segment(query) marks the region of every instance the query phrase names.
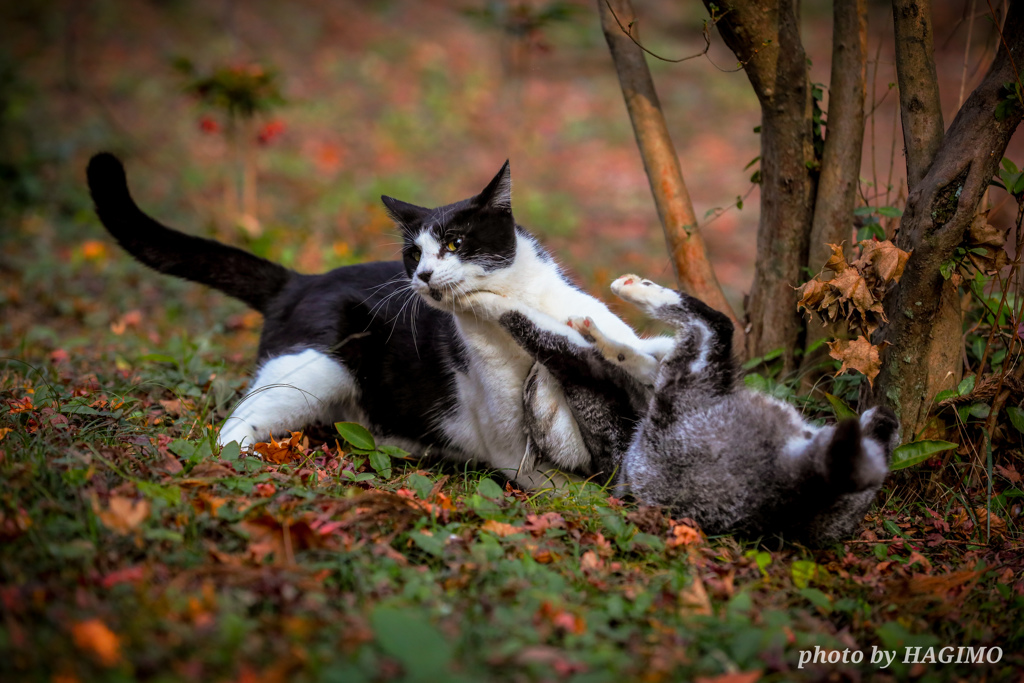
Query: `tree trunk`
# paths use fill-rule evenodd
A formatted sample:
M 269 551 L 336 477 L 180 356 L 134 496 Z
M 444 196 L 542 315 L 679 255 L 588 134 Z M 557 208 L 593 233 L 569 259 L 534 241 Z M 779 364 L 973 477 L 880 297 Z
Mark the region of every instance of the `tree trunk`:
M 704 1 L 720 17 L 717 26 L 725 42 L 739 59 L 758 97 L 762 110 L 761 151 L 761 209 L 758 232 L 756 269 L 747 313 L 749 322 L 747 348 L 749 357 L 758 357 L 774 350 L 783 350 L 784 373 L 795 369 L 795 350 L 801 346 L 805 325 L 796 308 L 795 288 L 804 278 L 802 270 L 807 265 L 810 232 L 817 181 L 812 137 L 811 96 L 805 53 L 799 36 L 799 3 L 795 0 L 764 2 L 753 0 Z
M 833 45 L 825 144 L 813 216 L 809 248 L 808 266 L 813 271 L 820 269 L 832 254 L 827 243 L 839 244 L 850 241 L 853 224 L 853 216 L 859 183 L 865 116 L 867 45 L 867 19 L 866 0 L 837 0 L 834 5 Z M 802 364 L 804 383 L 809 387 L 820 373 L 812 372 L 813 367 L 827 358 L 827 349 L 822 345 L 817 351 L 809 352 L 811 345 L 833 335 L 829 329 L 813 322 L 808 325 L 805 355 Z
M 630 0 L 597 0 L 604 32 L 614 62 L 663 229 L 677 281 L 682 288 L 714 308 L 729 315 L 735 323 L 734 348 L 740 352 L 744 347 L 744 330 L 724 295 L 710 263 L 690 198 L 682 174 L 677 154 L 668 132 L 665 120 L 643 52 L 624 31 L 622 27 L 633 26 L 635 15 Z
M 902 249 L 913 251 L 899 284 L 886 299 L 885 308 L 889 323 L 876 334 L 877 342 L 888 342 L 882 369 L 867 397 L 869 403 L 890 405 L 900 417 L 904 439 L 910 438 L 925 421 L 930 404 L 928 358 L 946 284 L 940 273 L 940 265 L 952 256 L 974 218 L 978 204 L 997 168 L 1012 134 L 1021 120 L 1022 110 L 1018 103 L 1002 120 L 997 120 L 994 113 L 998 103 L 1006 98 L 1005 83 L 1018 81 L 1015 64 L 1024 64 L 1024 1 L 1011 2 L 1003 31 L 1007 44 L 1002 44 L 988 73 L 957 114 L 923 178 L 910 191 L 897 242 Z

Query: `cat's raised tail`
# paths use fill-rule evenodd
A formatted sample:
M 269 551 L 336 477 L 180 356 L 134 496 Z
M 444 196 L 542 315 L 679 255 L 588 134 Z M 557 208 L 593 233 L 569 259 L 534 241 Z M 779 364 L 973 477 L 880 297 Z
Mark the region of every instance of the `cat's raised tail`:
M 142 263 L 157 271 L 210 286 L 244 302 L 258 311 L 264 312 L 270 302 L 296 274 L 280 265 L 216 241 L 185 234 L 162 225 L 139 209 L 129 193 L 124 167 L 118 158 L 108 152 L 92 156 L 87 168 L 88 183 L 98 216 L 106 228 L 125 250 Z

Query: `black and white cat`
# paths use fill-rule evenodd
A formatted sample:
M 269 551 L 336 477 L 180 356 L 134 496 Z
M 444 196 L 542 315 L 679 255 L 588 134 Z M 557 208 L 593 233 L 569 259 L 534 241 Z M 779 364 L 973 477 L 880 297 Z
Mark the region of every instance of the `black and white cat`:
M 810 424 L 789 403 L 741 387 L 731 345 L 733 326 L 729 318 L 694 298 L 629 274 L 612 283 L 614 293 L 677 329 L 673 351 L 660 360 L 607 337 L 597 321 L 582 316 L 571 319 L 572 326 L 586 334 L 593 344 L 578 344 L 573 336 L 549 330 L 542 316 L 526 311 L 509 311 L 499 319 L 513 337 L 560 382 L 589 449 L 605 467 L 619 467 L 616 479 L 645 504 L 667 506 L 678 516 L 695 518 L 708 533 L 736 532 L 752 536 L 776 533 L 818 544 L 848 536 L 863 517 L 887 474 L 889 459 L 898 437 L 898 421 L 888 408 L 871 408 L 860 417 L 821 427 Z
M 538 312 L 552 329 L 562 329 L 583 345 L 583 338 L 564 325 L 569 316 L 589 316 L 619 343 L 633 345 L 656 357 L 671 348 L 671 339 L 643 341 L 599 301 L 574 287 L 539 243 L 515 223 L 511 209 L 511 183 L 508 162 L 479 196 L 430 210 L 383 196 L 386 208 L 402 229 L 404 262 L 380 262 L 344 267 L 319 275 L 301 275 L 279 265 L 215 241 L 187 235 L 161 225 L 140 210 L 130 196 L 123 167 L 113 155 L 99 154 L 90 161 L 87 174 L 97 213 L 111 234 L 139 261 L 159 271 L 212 286 L 250 305 L 266 317 L 257 356 L 258 367 L 247 394 L 220 430 L 219 443 L 251 444 L 272 434 L 340 420 L 360 421 L 380 436 L 420 454 L 433 447 L 449 458 L 477 461 L 501 470 L 528 488 L 544 484 L 551 465 L 588 475 L 592 461 L 557 382 L 523 350 L 497 321 L 499 314 L 514 303 Z M 534 394 L 524 410 L 523 388 L 529 375 Z M 529 443 L 525 421 L 535 425 L 541 438 Z M 487 302 L 473 298 L 483 292 Z

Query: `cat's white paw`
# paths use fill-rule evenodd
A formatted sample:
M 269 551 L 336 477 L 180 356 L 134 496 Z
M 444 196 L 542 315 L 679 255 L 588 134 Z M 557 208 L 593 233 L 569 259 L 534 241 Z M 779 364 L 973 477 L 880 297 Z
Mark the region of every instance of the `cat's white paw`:
M 569 326 L 577 330 L 587 338 L 593 341 L 594 345 L 606 360 L 621 367 L 645 384 L 653 384 L 658 371 L 659 361 L 653 356 L 629 345 L 617 342 L 607 337 L 590 317 L 570 317 L 568 321 Z
M 679 304 L 681 300 L 677 292 L 660 286 L 650 280 L 631 274 L 619 277 L 611 285 L 612 292 L 624 300 L 650 312 L 662 306 Z
M 242 448 L 250 447 L 259 441 L 256 433 L 246 421 L 237 417 L 229 417 L 219 432 L 217 440 L 218 445 L 222 447 L 232 442 L 237 442 Z

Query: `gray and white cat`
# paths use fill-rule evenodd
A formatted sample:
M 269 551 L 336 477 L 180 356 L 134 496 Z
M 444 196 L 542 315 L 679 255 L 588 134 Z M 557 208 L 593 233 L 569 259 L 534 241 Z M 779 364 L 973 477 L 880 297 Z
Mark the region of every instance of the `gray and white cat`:
M 538 312 L 548 327 L 566 331 L 581 345 L 586 341 L 564 325 L 570 316 L 590 316 L 618 343 L 636 346 L 657 357 L 671 348 L 670 340 L 643 341 L 599 301 L 571 285 L 549 254 L 513 219 L 508 162 L 480 194 L 433 210 L 381 197 L 404 237 L 403 261 L 359 264 L 316 275 L 303 275 L 233 247 L 169 229 L 141 211 L 130 196 L 123 165 L 110 154 L 95 155 L 86 172 L 98 215 L 109 232 L 138 260 L 160 272 L 206 284 L 239 299 L 265 315 L 256 369 L 247 394 L 221 428 L 219 442 L 247 445 L 279 433 L 342 420 L 361 421 L 378 436 L 418 454 L 433 450 L 456 460 L 473 460 L 500 470 L 528 488 L 544 484 L 552 467 L 590 475 L 593 462 L 557 381 L 517 344 L 496 319 L 512 302 Z M 523 386 L 530 377 L 531 399 L 524 407 Z M 527 420 L 539 437 L 527 440 Z
M 818 544 L 848 536 L 865 514 L 888 471 L 889 458 L 897 440 L 898 421 L 888 408 L 871 408 L 860 417 L 822 428 L 808 423 L 791 404 L 742 387 L 731 347 L 733 326 L 729 318 L 695 298 L 662 287 L 632 274 L 614 281 L 611 289 L 620 297 L 676 328 L 674 348 L 661 360 L 608 338 L 597 321 L 581 316 L 570 321 L 594 343 L 579 345 L 573 336 L 550 331 L 529 311 L 506 312 L 500 320 L 513 337 L 560 382 L 591 452 L 619 469 L 616 479 L 643 503 L 669 507 L 676 516 L 695 518 L 709 534 L 735 532 L 750 536 L 778 533 Z

